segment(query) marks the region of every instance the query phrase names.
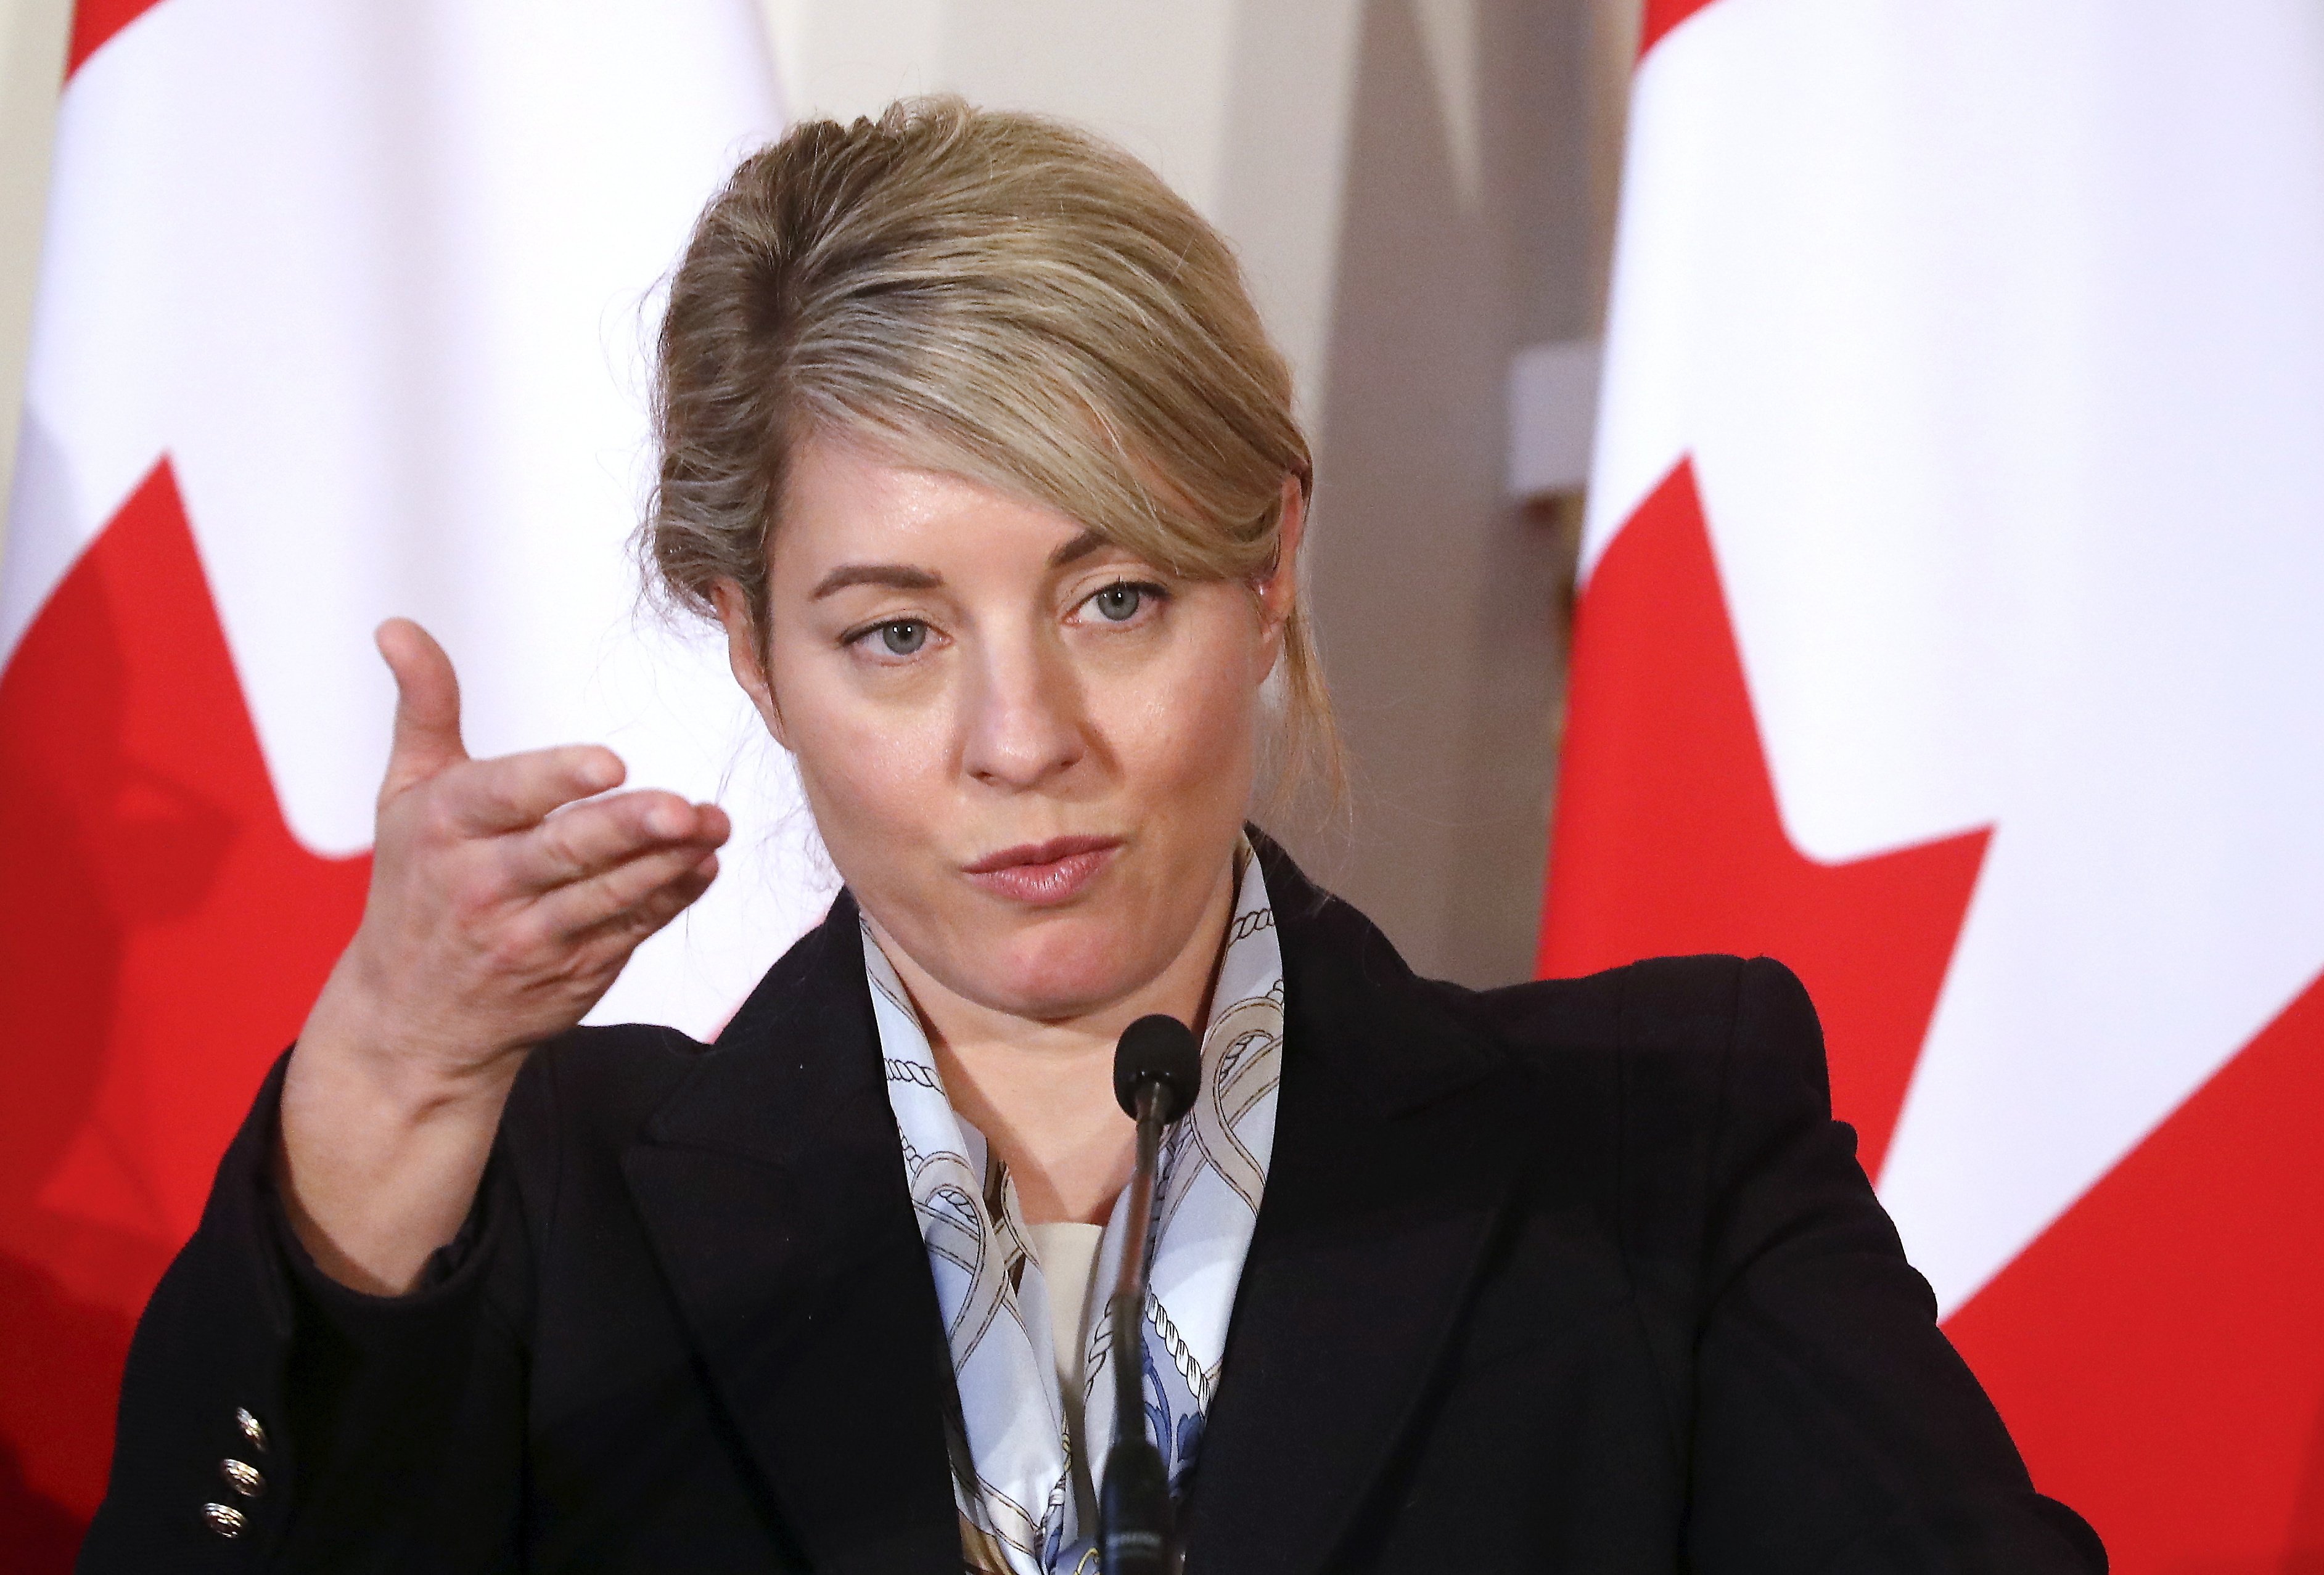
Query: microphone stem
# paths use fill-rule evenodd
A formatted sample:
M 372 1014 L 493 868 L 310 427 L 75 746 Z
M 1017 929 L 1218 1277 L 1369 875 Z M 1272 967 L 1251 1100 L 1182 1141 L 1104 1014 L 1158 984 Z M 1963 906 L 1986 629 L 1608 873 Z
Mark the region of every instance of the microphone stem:
M 1144 1403 L 1142 1322 L 1165 1091 L 1158 1083 L 1146 1082 L 1137 1090 L 1134 1102 L 1138 1123 L 1136 1164 L 1131 1181 L 1123 1249 L 1111 1308 L 1111 1346 L 1115 1377 L 1116 1429 L 1100 1490 L 1100 1552 L 1103 1575 L 1175 1575 L 1178 1569 L 1167 1467 L 1162 1452 L 1148 1435 Z
M 1141 1327 L 1161 1126 L 1157 1107 L 1163 1092 L 1157 1085 L 1148 1082 L 1138 1090 L 1137 1151 L 1130 1193 L 1123 1250 L 1110 1312 L 1117 1397 L 1116 1438 L 1145 1434 Z

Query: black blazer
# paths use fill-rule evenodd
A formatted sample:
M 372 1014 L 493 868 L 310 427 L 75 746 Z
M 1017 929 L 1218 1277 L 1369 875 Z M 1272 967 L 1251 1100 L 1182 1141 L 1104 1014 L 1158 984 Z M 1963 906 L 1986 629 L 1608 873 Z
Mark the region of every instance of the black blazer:
M 1185 1524 L 1196 1575 L 1316 1571 L 2102 1571 L 2098 1540 L 2070 1511 L 2036 1495 L 1998 1418 L 1946 1340 L 1829 1106 L 1819 1027 L 1801 985 L 1775 962 L 1693 957 L 1480 993 L 1416 979 L 1361 916 L 1316 889 L 1270 844 L 1260 852 L 1279 925 L 1289 1008 L 1277 1142 Z M 225 1160 L 201 1226 L 155 1292 L 131 1349 L 111 1486 L 81 1555 L 83 1570 L 959 1570 L 962 1562 L 944 1439 L 952 1375 L 883 1084 L 853 901 L 843 893 L 826 921 L 779 962 L 712 1049 L 662 1027 L 581 1029 L 534 1056 L 516 1082 L 475 1214 L 410 1297 L 368 1299 L 320 1276 L 290 1236 L 267 1184 L 280 1069 Z M 263 1494 L 242 1498 L 220 1477 L 226 1458 L 260 1468 Z M 247 1514 L 236 1539 L 204 1528 L 210 1501 Z

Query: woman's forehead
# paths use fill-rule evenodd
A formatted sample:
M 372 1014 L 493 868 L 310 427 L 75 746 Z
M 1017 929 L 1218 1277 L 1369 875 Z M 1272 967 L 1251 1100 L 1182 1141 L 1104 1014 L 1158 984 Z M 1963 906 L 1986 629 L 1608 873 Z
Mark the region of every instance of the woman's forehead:
M 858 445 L 817 438 L 801 446 L 795 456 L 772 555 L 777 577 L 795 585 L 816 586 L 833 573 L 854 563 L 917 564 L 929 566 L 1056 568 L 1111 549 L 1109 541 L 1068 514 L 960 474 L 897 462 Z

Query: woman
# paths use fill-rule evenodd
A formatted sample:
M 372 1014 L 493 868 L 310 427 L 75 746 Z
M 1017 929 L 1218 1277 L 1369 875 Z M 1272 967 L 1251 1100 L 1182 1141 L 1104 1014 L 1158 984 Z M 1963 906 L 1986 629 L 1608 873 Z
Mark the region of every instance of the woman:
M 652 561 L 667 589 L 724 624 L 736 678 L 788 750 L 845 890 L 706 1050 L 669 1029 L 576 1027 L 636 944 L 701 894 L 729 828 L 715 806 L 613 788 L 621 763 L 597 748 L 469 760 L 449 662 L 412 624 L 381 631 L 401 694 L 365 918 L 225 1163 L 202 1226 L 155 1294 L 131 1354 L 113 1483 L 83 1554 L 85 1569 L 1083 1570 L 1093 1567 L 1090 1469 L 1111 1439 L 1109 1339 L 1089 1286 L 1112 1275 L 1133 1136 L 1110 1086 L 1114 1038 L 1157 1010 L 1202 1028 L 1205 1086 L 1168 1151 L 1140 1365 L 1196 1570 L 2099 1570 L 2104 1553 L 2072 1513 L 2035 1495 L 1998 1420 L 1944 1340 L 1829 1106 L 1812 1009 L 1779 964 L 1699 957 L 1480 994 L 1413 978 L 1381 935 L 1243 824 L 1265 757 L 1329 761 L 1329 723 L 1296 576 L 1311 471 L 1289 385 L 1218 235 L 1135 161 L 1053 124 L 934 101 L 862 124 L 809 123 L 745 162 L 698 226 L 662 327 Z

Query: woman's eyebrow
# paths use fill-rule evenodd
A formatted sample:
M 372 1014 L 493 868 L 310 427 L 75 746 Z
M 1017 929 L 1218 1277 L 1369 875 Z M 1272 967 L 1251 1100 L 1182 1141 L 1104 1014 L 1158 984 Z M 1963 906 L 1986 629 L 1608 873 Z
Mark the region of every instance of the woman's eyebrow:
M 1085 529 L 1051 553 L 1047 561 L 1048 566 L 1053 569 L 1062 567 L 1109 545 L 1107 539 L 1093 530 Z
M 942 576 L 930 570 L 908 565 L 844 565 L 826 575 L 810 593 L 810 601 L 822 599 L 844 588 L 860 585 L 871 585 L 902 590 L 927 590 L 942 587 Z
M 941 576 L 932 570 L 914 566 L 890 564 L 853 564 L 841 566 L 825 576 L 810 593 L 810 601 L 818 600 L 849 586 L 869 585 L 900 590 L 927 590 L 940 588 L 944 583 Z M 1093 530 L 1084 530 L 1053 551 L 1047 561 L 1052 569 L 1063 566 L 1111 545 L 1107 539 Z

